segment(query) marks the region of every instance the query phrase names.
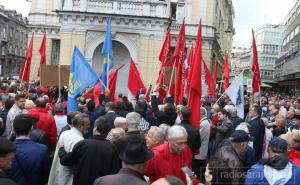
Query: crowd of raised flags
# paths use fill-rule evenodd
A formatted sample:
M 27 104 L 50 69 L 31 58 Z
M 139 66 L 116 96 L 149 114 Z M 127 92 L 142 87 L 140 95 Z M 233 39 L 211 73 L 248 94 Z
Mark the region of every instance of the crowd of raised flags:
M 202 86 L 202 74 L 204 75 L 207 88 L 207 95 L 212 96 L 216 96 L 217 90 L 216 86 L 217 82 L 217 61 L 214 62 L 213 71 L 210 71 L 202 56 L 202 31 L 201 20 L 199 24 L 195 48 L 193 44 L 186 57 L 185 21 L 183 19 L 177 39 L 175 50 L 172 57 L 170 54 L 170 40 L 171 36 L 170 29 L 167 29 L 165 39 L 161 51 L 159 55 L 160 65 L 159 73 L 156 82 L 158 84 L 165 85 L 169 84 L 167 92 L 163 92 L 171 95 L 177 105 L 181 104 L 186 100 L 189 107 L 193 109 L 201 106 Z M 68 106 L 68 111 L 72 111 L 76 110 L 76 96 L 83 92 L 87 88 L 95 85 L 95 91 L 96 95 L 108 89 L 110 90 L 110 99 L 113 100 L 116 90 L 116 82 L 118 77 L 118 73 L 124 65 L 120 66 L 113 70 L 114 65 L 114 61 L 111 31 L 110 17 L 107 17 L 107 27 L 102 49 L 101 54 L 103 58 L 102 69 L 100 78 L 86 60 L 84 56 L 75 45 L 70 66 Z M 134 61 L 131 58 L 130 65 L 128 83 L 129 93 L 134 97 L 141 88 L 146 93 L 148 101 L 151 93 L 152 80 L 148 88 L 144 85 Z M 229 86 L 229 72 L 230 74 L 228 53 L 227 51 L 222 72 L 221 89 L 230 97 L 236 97 L 236 81 Z M 252 69 L 253 75 L 252 85 L 253 93 L 260 92 L 260 85 L 261 83 L 254 32 L 252 45 L 253 55 Z M 27 84 L 29 81 L 33 45 L 34 33 L 32 33 L 25 59 L 18 78 Z M 46 33 L 44 33 L 39 52 L 41 56 L 40 61 L 40 65 L 46 65 Z M 197 123 L 200 119 L 199 112 L 193 111 L 191 118 L 192 122 Z M 171 81 L 165 82 L 166 68 L 171 68 Z M 40 77 L 40 66 L 37 73 Z M 229 87 L 235 91 L 227 90 Z
M 5 112 L 8 118 L 5 124 L 3 135 L 12 140 L 15 133 L 16 156 L 11 166 L 7 165 L 6 170 L 10 168 L 7 179 L 11 178 L 17 182 L 30 180 L 35 181 L 42 180 L 44 184 L 103 184 L 161 184 L 159 179 L 177 178 L 177 184 L 193 184 L 202 185 L 199 180 L 206 184 L 247 184 L 297 184 L 300 179 L 300 111 L 300 97 L 285 97 L 281 95 L 264 93 L 259 104 L 252 102 L 251 96 L 244 95 L 244 75 L 243 71 L 229 84 L 229 58 L 227 53 L 224 60 L 221 88 L 224 92 L 217 95 L 217 61 L 214 62 L 213 71 L 210 71 L 202 55 L 202 22 L 199 22 L 196 40 L 186 57 L 185 28 L 184 19 L 181 25 L 174 53 L 170 57 L 170 29 L 166 30 L 166 36 L 159 56 L 160 64 L 159 74 L 154 86 L 151 80 L 148 88 L 143 84 L 138 68 L 132 58 L 129 63 L 128 91 L 137 101 L 134 105 L 127 97 L 120 93 L 116 99 L 118 73 L 126 64 L 115 67 L 113 58 L 110 19 L 108 16 L 106 34 L 101 52 L 104 59 L 100 77 L 93 69 L 79 49 L 75 45 L 71 61 L 68 92 L 68 101 L 63 103 L 55 96 L 48 97 L 45 92 L 33 86 L 25 95 L 26 89 L 18 81 L 1 85 L 1 101 L 6 103 L 0 115 L 1 119 Z M 48 160 L 53 153 L 54 157 L 50 172 L 41 179 L 37 178 L 27 179 L 25 172 L 22 177 L 13 176 L 21 170 L 15 167 L 20 155 L 29 159 L 20 161 L 31 170 L 31 166 Z M 31 134 L 31 128 L 39 129 L 44 136 L 54 133 L 53 137 L 51 153 L 44 146 L 45 159 L 33 160 L 38 153 L 18 141 L 23 140 L 31 143 L 31 147 L 38 146 Z M 260 74 L 255 39 L 253 33 L 253 57 L 252 68 L 253 76 L 252 85 L 253 93 L 260 93 Z M 29 72 L 32 53 L 33 34 L 19 78 L 25 82 L 29 82 Z M 45 52 L 46 36 L 45 33 L 40 49 L 41 59 L 40 64 L 45 66 Z M 6 153 L 11 154 L 15 151 L 14 144 L 10 143 Z M 172 68 L 169 82 L 165 81 L 167 68 Z M 207 97 L 203 93 L 203 80 L 207 87 Z M 196 175 L 186 176 L 191 168 Z M 23 125 L 27 125 L 27 133 L 22 132 Z M 124 178 L 124 173 L 130 176 L 129 180 Z M 48 125 L 52 125 L 53 129 L 49 132 Z M 53 105 L 55 116 L 52 120 Z M 144 175 L 149 178 L 148 182 L 144 179 Z M 46 168 L 50 164 L 40 165 Z M 0 142 L 9 143 L 7 139 Z M 141 183 L 134 183 L 137 179 Z M 32 118 L 36 119 L 34 125 Z M 7 108 L 10 103 L 11 108 Z

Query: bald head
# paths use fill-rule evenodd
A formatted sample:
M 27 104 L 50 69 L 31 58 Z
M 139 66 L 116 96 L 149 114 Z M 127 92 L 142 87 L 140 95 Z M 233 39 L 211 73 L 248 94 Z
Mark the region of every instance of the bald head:
M 38 97 L 40 98 L 37 98 L 36 102 L 36 106 L 40 108 L 45 108 L 47 103 L 47 101 L 42 97 Z

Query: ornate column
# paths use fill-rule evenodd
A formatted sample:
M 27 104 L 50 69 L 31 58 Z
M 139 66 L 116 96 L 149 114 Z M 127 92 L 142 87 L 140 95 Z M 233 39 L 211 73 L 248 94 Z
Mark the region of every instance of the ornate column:
M 80 0 L 80 11 L 86 11 L 87 7 L 87 0 Z
M 63 10 L 72 10 L 73 8 L 73 0 L 66 0 L 64 1 Z

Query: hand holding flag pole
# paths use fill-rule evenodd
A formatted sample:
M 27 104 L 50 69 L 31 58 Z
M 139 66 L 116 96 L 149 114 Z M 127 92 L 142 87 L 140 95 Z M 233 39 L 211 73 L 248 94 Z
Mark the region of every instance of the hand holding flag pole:
M 157 70 L 157 67 L 159 62 L 156 62 L 155 65 L 154 70 L 152 72 L 151 79 L 150 77 L 149 87 L 147 89 L 146 96 L 147 98 L 147 95 L 151 92 L 148 92 L 152 89 L 150 89 L 152 85 L 153 80 L 155 71 Z

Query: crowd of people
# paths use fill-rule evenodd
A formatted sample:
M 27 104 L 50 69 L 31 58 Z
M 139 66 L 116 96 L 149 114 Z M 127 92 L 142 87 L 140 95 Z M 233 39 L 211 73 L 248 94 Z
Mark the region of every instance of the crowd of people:
M 113 100 L 109 100 L 109 91 L 96 96 L 93 92 L 93 88 L 88 89 L 77 98 L 78 107 L 76 112 L 67 112 L 67 102 L 58 97 L 58 89 L 33 85 L 28 87 L 17 81 L 2 81 L 0 89 L 0 135 L 0 185 L 48 185 L 122 185 L 126 184 L 139 185 L 147 184 L 160 185 L 206 184 L 213 185 L 217 184 L 276 185 L 296 185 L 300 183 L 300 97 L 292 96 L 284 96 L 274 93 L 262 93 L 259 103 L 253 102 L 250 95 L 245 94 L 244 117 L 239 117 L 236 108 L 228 97 L 202 97 L 201 102 L 199 123 L 193 123 L 189 122 L 192 111 L 185 102 L 181 105 L 175 105 L 173 99 L 166 93 L 164 98 L 159 97 L 160 86 L 154 87 L 149 102 L 144 92 L 138 92 L 134 102 L 121 94 Z

